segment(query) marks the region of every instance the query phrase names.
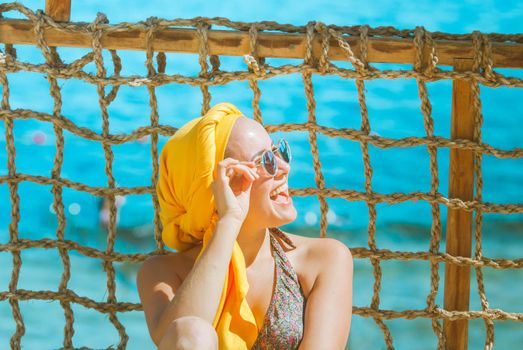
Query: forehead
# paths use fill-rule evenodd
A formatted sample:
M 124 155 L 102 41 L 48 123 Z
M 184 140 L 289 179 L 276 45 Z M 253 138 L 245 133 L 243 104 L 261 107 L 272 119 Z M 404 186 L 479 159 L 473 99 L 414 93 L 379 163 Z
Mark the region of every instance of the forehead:
M 253 153 L 248 159 L 252 161 L 253 160 L 257 157 L 262 155 L 263 152 L 267 150 L 271 150 L 273 148 L 274 144 L 274 143 L 271 139 L 270 143 L 270 147 L 269 144 L 265 144 L 265 146 L 261 147 L 258 151 Z
M 240 117 L 236 122 L 231 132 L 229 139 L 229 146 L 238 158 L 245 160 L 251 160 L 258 155 L 260 155 L 263 151 L 271 148 L 272 140 L 263 126 L 255 121 L 245 117 Z

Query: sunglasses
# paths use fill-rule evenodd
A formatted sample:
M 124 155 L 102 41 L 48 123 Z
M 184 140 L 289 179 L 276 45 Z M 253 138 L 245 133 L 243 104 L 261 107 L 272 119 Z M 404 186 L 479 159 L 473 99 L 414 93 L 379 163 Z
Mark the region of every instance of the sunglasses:
M 267 150 L 263 152 L 259 158 L 254 161 L 257 166 L 262 166 L 267 175 L 272 176 L 276 175 L 278 168 L 278 162 L 276 158 L 276 155 L 290 165 L 292 159 L 292 155 L 289 143 L 283 138 L 279 140 L 278 144 L 273 146 L 272 150 Z

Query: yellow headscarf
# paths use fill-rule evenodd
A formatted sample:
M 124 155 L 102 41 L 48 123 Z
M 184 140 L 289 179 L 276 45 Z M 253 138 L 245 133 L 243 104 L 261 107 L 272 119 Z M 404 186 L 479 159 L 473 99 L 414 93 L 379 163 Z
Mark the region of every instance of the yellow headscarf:
M 202 249 L 198 255 L 198 259 L 212 236 L 218 218 L 211 185 L 217 170 L 217 163 L 223 159 L 224 153 L 231 130 L 236 120 L 242 113 L 231 103 L 219 103 L 209 110 L 204 116 L 193 119 L 180 128 L 167 142 L 163 147 L 160 158 L 160 175 L 157 191 L 161 208 L 160 216 L 163 224 L 162 239 L 166 245 L 179 251 L 185 251 L 199 243 L 203 244 Z M 237 242 L 235 241 L 231 259 L 213 325 L 218 335 L 220 349 L 250 349 L 255 343 L 258 333 L 256 321 L 246 299 L 246 295 L 249 287 L 247 279 L 244 256 Z

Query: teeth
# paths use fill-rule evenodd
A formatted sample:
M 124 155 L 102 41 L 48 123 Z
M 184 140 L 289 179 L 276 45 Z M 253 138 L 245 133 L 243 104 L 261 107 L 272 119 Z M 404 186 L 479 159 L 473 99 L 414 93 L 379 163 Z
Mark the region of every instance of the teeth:
M 287 192 L 287 188 L 288 190 L 287 184 L 284 184 L 274 190 L 270 193 L 270 197 L 274 196 L 282 192 L 288 193 Z

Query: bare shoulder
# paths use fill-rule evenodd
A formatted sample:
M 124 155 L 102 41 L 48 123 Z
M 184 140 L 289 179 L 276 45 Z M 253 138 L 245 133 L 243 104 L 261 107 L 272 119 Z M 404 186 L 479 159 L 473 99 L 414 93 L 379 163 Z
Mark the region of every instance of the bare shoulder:
M 285 232 L 286 235 L 292 240 L 296 247 L 286 252 L 299 278 L 305 297 L 309 297 L 308 296 L 317 279 L 320 274 L 327 272 L 329 268 L 344 266 L 348 269 L 352 269 L 352 256 L 350 250 L 346 244 L 334 238 L 307 237 Z
M 154 255 L 149 257 L 143 262 L 138 271 L 137 277 L 138 287 L 145 282 L 154 283 L 162 282 L 174 286 L 177 282 L 182 281 L 192 268 L 197 254 L 199 250 L 193 248 L 185 252 L 174 252 L 164 255 Z
M 138 290 L 143 304 L 147 304 L 155 289 L 156 289 L 161 282 L 162 284 L 159 288 L 167 295 L 173 293 L 169 290 L 177 288 L 179 281 L 179 271 L 177 271 L 180 267 L 181 253 L 171 253 L 166 255 L 154 255 L 147 258 L 140 266 L 136 278 Z
M 304 258 L 325 258 L 326 254 L 345 257 L 351 256 L 350 250 L 346 244 L 337 239 L 326 237 L 323 238 L 319 237 L 307 237 L 285 232 L 285 234 L 296 244 L 296 253 Z
M 147 316 L 149 305 L 161 302 L 169 302 L 174 296 L 174 294 L 192 268 L 198 252 L 194 248 L 184 252 L 171 253 L 164 255 L 154 255 L 147 258 L 140 267 L 136 276 L 136 282 L 138 291 Z

